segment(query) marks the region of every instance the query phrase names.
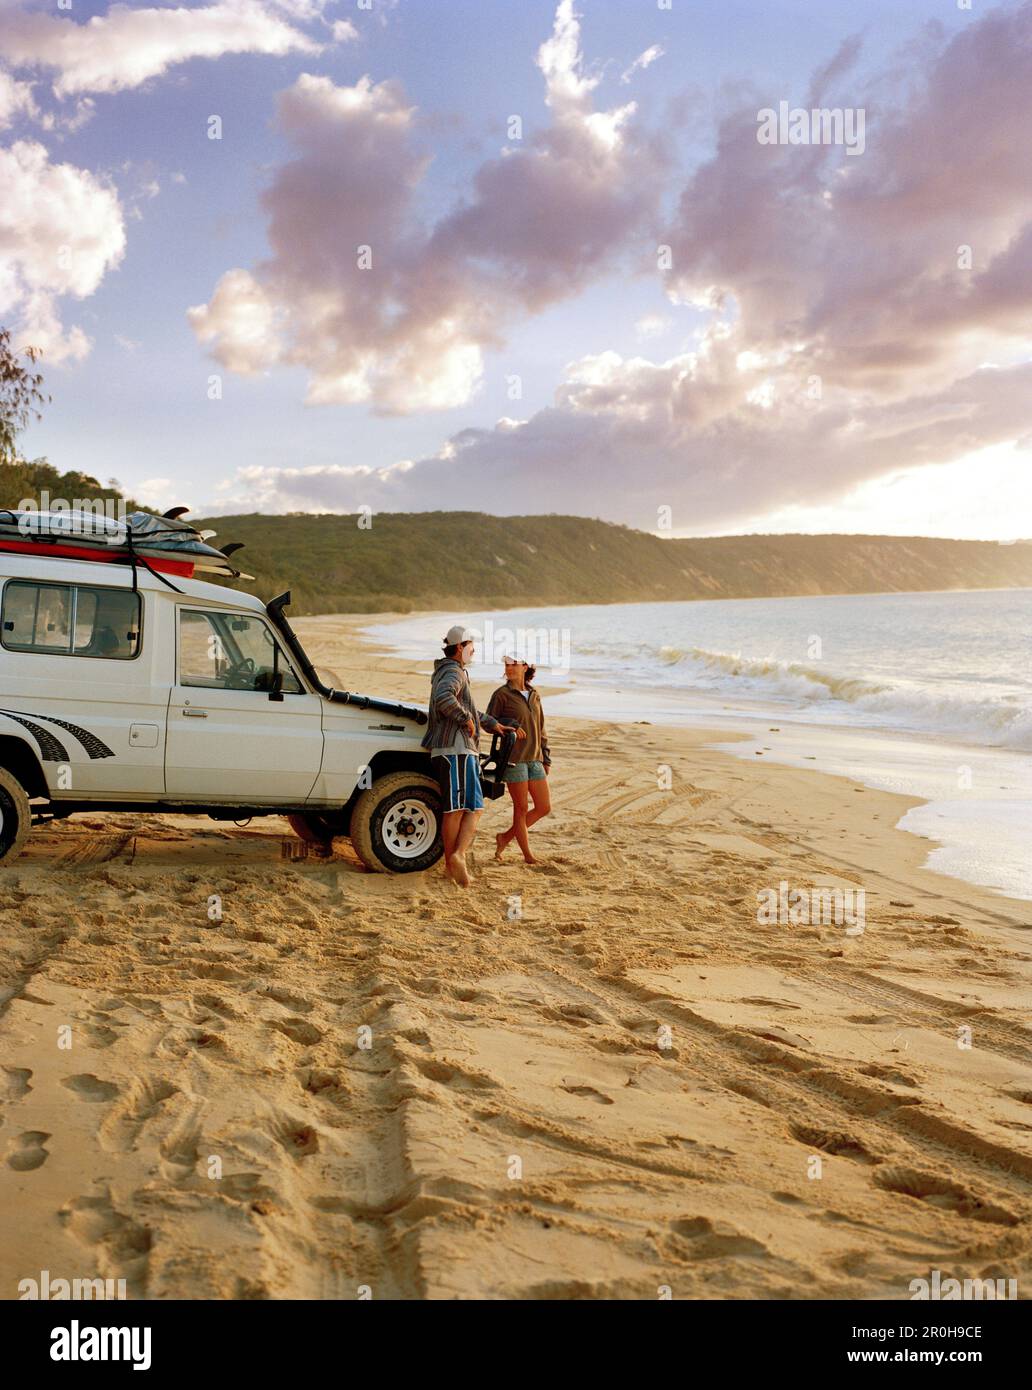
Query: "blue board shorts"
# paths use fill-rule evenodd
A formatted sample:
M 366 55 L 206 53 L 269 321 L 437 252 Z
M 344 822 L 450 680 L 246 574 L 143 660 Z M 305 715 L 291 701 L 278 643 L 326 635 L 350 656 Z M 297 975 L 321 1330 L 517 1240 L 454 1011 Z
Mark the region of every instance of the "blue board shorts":
M 450 753 L 433 755 L 431 762 L 441 788 L 442 802 L 442 812 L 447 813 L 457 811 L 474 811 L 483 809 L 484 805 L 481 782 L 479 756 L 474 753 Z
M 546 779 L 547 774 L 542 761 L 530 760 L 531 761 L 512 763 L 507 766 L 503 775 L 503 782 L 508 783 L 519 783 Z

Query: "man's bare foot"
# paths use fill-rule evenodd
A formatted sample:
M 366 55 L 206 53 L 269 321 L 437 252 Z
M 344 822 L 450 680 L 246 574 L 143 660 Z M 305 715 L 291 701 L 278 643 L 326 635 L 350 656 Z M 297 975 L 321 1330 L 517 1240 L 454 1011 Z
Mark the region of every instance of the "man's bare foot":
M 495 859 L 499 861 L 502 859 L 507 843 L 505 839 L 504 831 L 495 835 L 496 845 Z
M 449 873 L 455 883 L 459 886 L 465 888 L 469 886 L 470 878 L 466 864 L 464 853 L 456 852 L 452 856 L 449 866 Z
M 533 855 L 524 855 L 524 859 L 525 863 L 530 864 L 535 864 L 539 862 Z

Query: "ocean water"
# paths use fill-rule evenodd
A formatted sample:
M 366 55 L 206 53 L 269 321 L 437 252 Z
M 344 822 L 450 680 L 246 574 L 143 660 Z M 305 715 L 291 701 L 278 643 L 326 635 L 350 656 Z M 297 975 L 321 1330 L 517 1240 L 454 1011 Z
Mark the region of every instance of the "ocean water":
M 462 621 L 479 635 L 475 677 L 492 678 L 505 651 L 516 645 L 538 663 L 538 688 L 565 688 L 547 701 L 556 714 L 733 728 L 748 739 L 724 745 L 729 751 L 847 775 L 862 783 L 928 800 L 902 817 L 902 828 L 941 842 L 929 855 L 929 868 L 1032 900 L 1032 589 L 586 606 L 407 617 L 366 629 L 376 640 L 410 658 L 428 660 L 439 653 L 442 634 L 453 621 Z

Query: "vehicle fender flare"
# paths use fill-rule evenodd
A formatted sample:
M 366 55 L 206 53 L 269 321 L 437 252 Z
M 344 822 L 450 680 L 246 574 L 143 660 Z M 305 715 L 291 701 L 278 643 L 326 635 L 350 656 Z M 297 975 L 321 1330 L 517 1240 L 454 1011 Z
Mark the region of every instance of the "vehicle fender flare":
M 8 771 L 21 783 L 29 797 L 50 797 L 50 791 L 37 749 L 19 726 L 0 723 L 0 766 Z

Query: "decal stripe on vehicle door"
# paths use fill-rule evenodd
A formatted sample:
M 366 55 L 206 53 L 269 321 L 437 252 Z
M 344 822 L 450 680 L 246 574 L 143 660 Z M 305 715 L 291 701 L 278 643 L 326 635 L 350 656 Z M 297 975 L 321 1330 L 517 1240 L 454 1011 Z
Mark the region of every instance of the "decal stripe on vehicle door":
M 114 750 L 110 749 L 100 738 L 82 727 L 51 716 L 37 716 L 45 719 L 50 723 L 58 725 L 72 734 L 85 748 L 91 761 L 115 756 Z

